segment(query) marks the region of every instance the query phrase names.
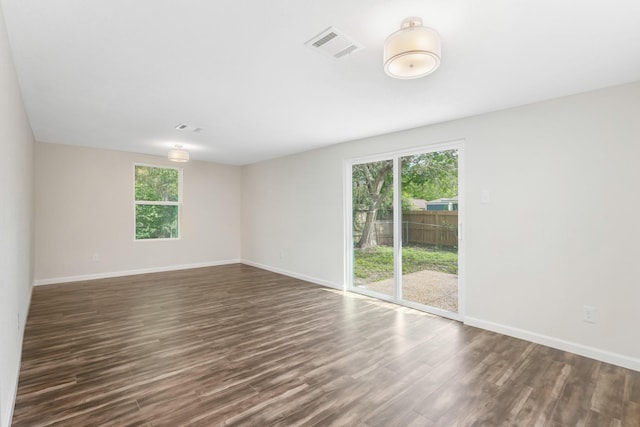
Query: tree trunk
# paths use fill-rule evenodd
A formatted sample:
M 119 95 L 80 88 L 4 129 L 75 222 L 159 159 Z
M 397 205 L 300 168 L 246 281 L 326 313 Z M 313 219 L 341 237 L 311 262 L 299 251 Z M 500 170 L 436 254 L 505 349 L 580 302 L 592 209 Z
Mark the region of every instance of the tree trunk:
M 387 174 L 393 170 L 393 164 L 387 164 L 381 169 L 380 169 L 374 177 L 369 174 L 368 188 L 372 198 L 372 203 L 371 207 L 367 212 L 362 234 L 357 244 L 355 244 L 355 248 L 365 248 L 374 246 L 378 243 L 372 239 L 372 233 L 377 216 L 378 211 L 384 201 L 393 189 L 392 183 L 385 188 L 384 185 Z
M 378 209 L 377 208 L 367 211 L 365 221 L 363 228 L 361 237 L 355 246 L 357 248 L 366 248 L 377 245 L 377 242 L 371 237 L 373 236 L 372 231 L 375 220 L 377 216 Z

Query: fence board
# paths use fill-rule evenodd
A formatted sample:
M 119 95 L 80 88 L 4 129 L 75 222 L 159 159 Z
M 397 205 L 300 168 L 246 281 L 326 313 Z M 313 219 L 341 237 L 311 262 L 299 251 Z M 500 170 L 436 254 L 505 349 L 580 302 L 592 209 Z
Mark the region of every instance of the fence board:
M 458 211 L 406 211 L 402 213 L 403 230 L 407 235 L 403 237 L 403 242 L 410 244 L 429 244 L 439 246 L 458 246 Z
M 458 211 L 406 211 L 402 213 L 402 220 L 403 244 L 422 244 L 439 246 L 454 247 L 458 245 Z M 378 245 L 393 245 L 393 238 L 392 213 L 384 212 L 379 212 L 378 217 L 374 225 L 375 240 Z M 356 219 L 363 218 L 362 213 L 358 212 L 355 217 Z M 356 231 L 354 234 L 354 241 L 358 239 L 359 235 Z

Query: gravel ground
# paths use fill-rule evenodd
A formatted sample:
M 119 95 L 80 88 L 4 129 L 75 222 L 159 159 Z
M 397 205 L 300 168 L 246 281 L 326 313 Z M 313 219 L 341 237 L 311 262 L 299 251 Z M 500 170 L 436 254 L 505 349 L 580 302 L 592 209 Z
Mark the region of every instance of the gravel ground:
M 423 304 L 453 312 L 458 312 L 458 276 L 453 274 L 444 273 L 435 271 L 424 270 L 403 276 L 403 298 L 406 300 Z M 366 284 L 364 288 L 389 295 L 393 295 L 394 279 L 385 280 Z

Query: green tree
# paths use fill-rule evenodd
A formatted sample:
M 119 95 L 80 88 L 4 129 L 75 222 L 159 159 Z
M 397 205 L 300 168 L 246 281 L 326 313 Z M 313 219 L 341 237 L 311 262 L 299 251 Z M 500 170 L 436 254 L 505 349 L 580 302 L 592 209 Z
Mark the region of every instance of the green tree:
M 352 169 L 353 198 L 354 218 L 358 211 L 366 211 L 365 220 L 361 236 L 354 247 L 361 248 L 371 246 L 376 244 L 372 240 L 373 235 L 372 230 L 379 211 L 382 206 L 386 204 L 388 206 L 392 204 L 391 197 L 393 186 L 393 162 L 390 160 L 385 161 L 354 165 Z
M 179 181 L 178 169 L 154 167 L 136 165 L 135 170 L 135 196 L 137 201 L 168 201 L 177 202 L 179 195 Z
M 434 152 L 411 156 L 402 158 L 402 195 L 403 199 L 409 199 L 413 198 L 417 199 L 432 200 L 445 197 L 452 197 L 457 196 L 458 186 L 458 150 L 447 150 L 445 151 Z
M 431 200 L 442 197 L 452 197 L 457 195 L 458 178 L 458 150 L 446 150 L 405 157 L 401 159 L 402 177 L 402 208 L 407 209 L 410 205 L 409 199 L 416 198 Z M 352 168 L 353 205 L 354 225 L 357 213 L 364 211 L 366 216 L 360 237 L 354 246 L 358 248 L 370 247 L 377 243 L 373 240 L 373 226 L 380 210 L 392 210 L 393 202 L 393 164 L 392 160 L 355 165 Z
M 138 165 L 135 168 L 135 195 L 136 201 L 155 202 L 179 202 L 179 173 L 178 169 L 142 166 Z M 136 204 L 136 239 L 171 238 L 178 236 L 178 221 L 179 207 L 175 205 L 151 204 Z

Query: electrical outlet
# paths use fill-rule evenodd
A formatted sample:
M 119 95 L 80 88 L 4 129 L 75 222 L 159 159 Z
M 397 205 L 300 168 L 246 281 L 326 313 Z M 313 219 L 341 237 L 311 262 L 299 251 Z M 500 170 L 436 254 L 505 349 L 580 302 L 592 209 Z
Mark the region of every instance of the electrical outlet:
M 99 262 L 100 260 L 100 255 L 98 253 L 94 253 L 92 257 L 94 263 L 95 262 Z
M 596 324 L 596 308 L 592 306 L 583 306 L 583 319 L 582 319 L 584 322 Z

